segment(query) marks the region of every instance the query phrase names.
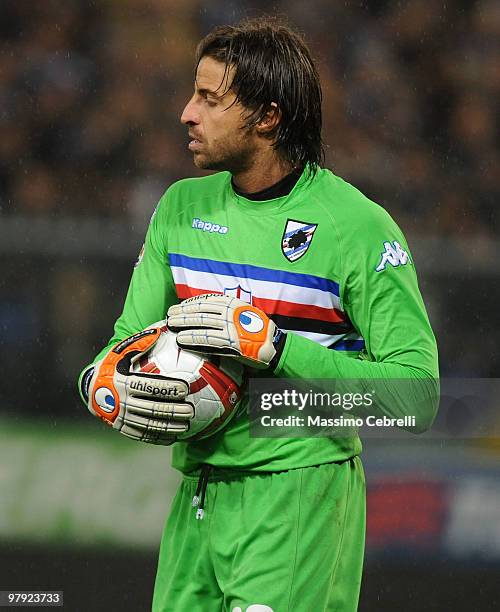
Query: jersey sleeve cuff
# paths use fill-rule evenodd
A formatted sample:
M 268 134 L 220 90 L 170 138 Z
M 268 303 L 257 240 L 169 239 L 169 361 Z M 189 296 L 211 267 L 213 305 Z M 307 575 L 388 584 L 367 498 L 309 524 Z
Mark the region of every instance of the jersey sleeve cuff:
M 283 369 L 286 359 L 288 353 L 292 342 L 293 333 L 287 332 L 286 334 L 286 338 L 284 347 L 282 351 L 281 356 L 276 367 L 273 372 L 275 376 L 279 376 Z
M 85 405 L 89 404 L 88 403 L 88 390 L 91 378 L 94 372 L 94 364 L 91 364 L 83 370 L 79 377 L 78 384 L 78 388 L 80 396 Z

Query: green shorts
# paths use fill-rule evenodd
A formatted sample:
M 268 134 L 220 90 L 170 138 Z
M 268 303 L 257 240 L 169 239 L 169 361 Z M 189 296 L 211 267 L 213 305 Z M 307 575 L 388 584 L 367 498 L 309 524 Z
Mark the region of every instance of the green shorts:
M 360 459 L 356 457 L 341 463 L 333 463 L 275 473 L 212 473 L 207 484 L 203 519 L 197 520 L 192 501 L 197 489 L 197 478 L 185 477 L 176 495 L 162 538 L 153 602 L 153 612 L 320 612 L 325 611 L 352 612 L 357 609 L 363 561 L 365 533 L 365 481 Z

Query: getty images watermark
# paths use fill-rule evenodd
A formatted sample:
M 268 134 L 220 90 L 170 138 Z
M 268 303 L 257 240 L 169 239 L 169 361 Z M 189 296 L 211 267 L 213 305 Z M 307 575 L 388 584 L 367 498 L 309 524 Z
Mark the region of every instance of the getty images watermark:
M 266 413 L 260 417 L 260 423 L 262 427 L 333 428 L 387 427 L 416 428 L 416 415 L 406 415 L 402 417 L 377 416 L 369 412 L 376 404 L 376 389 L 362 393 L 358 392 L 333 393 L 308 391 L 304 392 L 287 388 L 280 392 L 265 392 L 260 395 L 260 410 L 266 412 L 278 408 L 288 408 L 291 412 L 285 416 L 276 417 Z M 354 409 L 363 409 L 368 413 L 364 416 L 358 416 L 343 414 Z M 342 412 L 336 416 L 325 414 L 325 408 Z M 295 411 L 299 413 L 306 411 L 304 415 L 296 414 Z
M 500 394 L 500 379 L 406 379 L 320 380 L 261 378 L 249 380 L 249 404 L 250 434 L 254 437 L 351 437 L 360 435 L 366 437 L 399 437 L 407 432 L 437 438 L 471 438 L 500 436 L 500 423 L 498 405 Z

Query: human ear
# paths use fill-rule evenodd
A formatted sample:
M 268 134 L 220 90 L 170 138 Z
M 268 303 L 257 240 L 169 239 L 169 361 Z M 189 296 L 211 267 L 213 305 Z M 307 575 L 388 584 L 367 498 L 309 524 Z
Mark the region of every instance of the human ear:
M 257 132 L 262 135 L 271 134 L 275 131 L 281 119 L 282 114 L 278 106 L 275 102 L 272 102 L 269 107 L 267 111 L 261 120 L 257 123 L 255 127 Z

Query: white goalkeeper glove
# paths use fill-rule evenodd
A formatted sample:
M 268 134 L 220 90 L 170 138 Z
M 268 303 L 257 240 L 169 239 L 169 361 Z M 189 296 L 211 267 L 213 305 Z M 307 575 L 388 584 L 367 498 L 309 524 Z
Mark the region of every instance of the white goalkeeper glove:
M 182 380 L 164 376 L 144 373 L 132 373 L 130 369 L 132 362 L 137 360 L 155 344 L 161 332 L 160 327 L 146 329 L 122 341 L 112 348 L 104 357 L 85 372 L 81 381 L 81 393 L 87 400 L 87 405 L 90 412 L 127 437 L 152 444 L 169 445 L 176 441 L 176 436 L 188 430 L 190 420 L 194 415 L 193 405 L 186 400 L 189 392 L 188 384 Z
M 234 356 L 247 365 L 261 369 L 266 368 L 274 370 L 278 364 L 285 344 L 286 336 L 263 311 L 239 299 L 219 294 L 205 294 L 192 298 L 188 298 L 179 304 L 170 307 L 167 314 L 168 328 L 178 332 L 176 341 L 180 347 L 190 350 L 219 355 Z

